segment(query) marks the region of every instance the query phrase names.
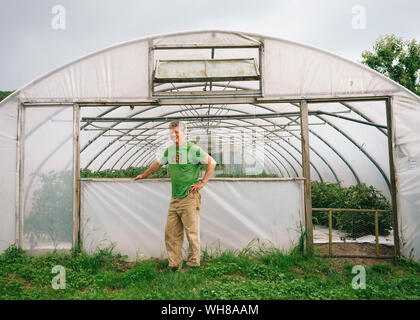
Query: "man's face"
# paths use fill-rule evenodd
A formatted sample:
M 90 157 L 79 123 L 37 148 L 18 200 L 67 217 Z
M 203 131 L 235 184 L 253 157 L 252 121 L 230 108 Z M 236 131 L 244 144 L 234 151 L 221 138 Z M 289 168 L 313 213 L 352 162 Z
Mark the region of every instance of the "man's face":
M 170 135 L 171 139 L 177 146 L 181 143 L 183 142 L 185 134 L 180 127 L 175 127 L 170 129 Z

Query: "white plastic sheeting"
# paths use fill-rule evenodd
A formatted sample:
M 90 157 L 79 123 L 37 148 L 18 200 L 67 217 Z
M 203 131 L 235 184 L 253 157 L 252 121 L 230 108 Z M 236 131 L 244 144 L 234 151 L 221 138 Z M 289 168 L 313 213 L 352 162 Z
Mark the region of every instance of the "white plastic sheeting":
M 82 99 L 100 101 L 109 99 L 116 100 L 131 100 L 140 98 L 144 99 L 148 97 L 149 84 L 148 79 L 148 49 L 147 42 L 137 42 L 128 45 L 124 45 L 103 51 L 102 54 L 95 54 L 82 58 L 77 63 L 73 63 L 61 68 L 59 72 L 54 72 L 44 77 L 33 82 L 20 91 L 20 98 L 26 100 L 38 100 L 49 101 L 52 97 L 62 101 L 79 101 Z
M 309 47 L 301 45 L 298 46 L 294 43 L 286 41 L 279 41 L 272 39 L 267 39 L 263 42 L 265 47 L 264 72 L 265 81 L 264 96 L 278 96 L 299 97 L 311 95 L 322 96 L 333 96 L 351 94 L 362 94 L 377 95 L 399 91 L 391 82 L 385 81 L 367 68 L 363 68 L 357 64 L 328 53 Z
M 150 101 L 150 81 L 156 60 L 211 59 L 211 46 L 228 46 L 224 49 L 215 48 L 214 59 L 252 58 L 261 63 L 257 46 L 263 45 L 262 62 L 262 98 L 279 99 L 343 98 L 365 96 L 392 96 L 393 141 L 395 162 L 400 236 L 403 254 L 420 260 L 420 184 L 420 172 L 418 168 L 420 161 L 420 98 L 393 81 L 366 67 L 321 50 L 284 40 L 254 34 L 224 31 L 198 31 L 169 35 L 162 35 L 126 42 L 91 54 L 66 65 L 26 85 L 0 104 L 0 137 L 1 153 L 0 168 L 2 183 L 0 226 L 1 230 L 0 247 L 6 247 L 15 240 L 16 206 L 18 184 L 17 131 L 19 102 L 49 103 Z M 358 181 L 373 185 L 389 196 L 389 188 L 386 179 L 390 180 L 386 136 L 380 130 L 322 115 L 309 117 L 311 121 L 329 120 L 325 126 L 310 126 L 311 164 L 311 178 L 331 182 L 341 181 L 346 186 Z M 81 138 L 81 166 L 94 170 L 103 169 L 115 169 L 148 165 L 155 157 L 156 149 L 137 149 L 116 137 L 105 136 L 99 132 L 82 130 Z M 250 105 L 212 105 L 209 111 L 208 105 L 147 106 L 137 107 L 132 110 L 128 107 L 108 106 L 82 109 L 82 115 L 97 116 L 154 117 L 177 116 L 197 114 L 254 114 L 272 112 L 299 112 L 299 105 L 295 103 L 264 104 L 260 101 Z M 290 131 L 291 137 L 285 138 L 277 137 L 277 141 L 265 144 L 265 170 L 286 177 L 301 176 L 300 151 L 300 138 L 298 132 Z M 385 125 L 384 102 L 347 102 L 354 110 L 344 116 Z M 265 125 L 268 131 L 278 134 L 280 126 L 294 119 L 289 117 L 272 119 L 227 120 L 218 122 L 235 126 L 247 124 Z M 153 128 L 164 128 L 166 123 L 107 123 L 103 126 L 134 129 L 124 132 L 140 136 L 148 134 L 158 138 Z M 167 84 L 155 88 L 155 92 L 184 90 Z M 309 104 L 310 111 L 326 108 L 326 104 Z M 246 86 L 235 81 L 229 84 L 226 90 L 236 90 L 235 86 Z M 188 48 L 190 49 L 151 50 L 156 47 Z M 343 104 L 335 103 L 332 111 L 344 110 Z M 212 83 L 213 87 L 224 91 L 222 84 Z M 257 89 L 251 86 L 240 89 Z M 200 46 L 207 46 L 201 49 L 192 49 Z
M 226 249 L 243 249 L 253 240 L 258 239 L 262 243 L 287 250 L 297 245 L 300 234 L 300 226 L 304 225 L 303 218 L 303 180 L 261 179 L 212 179 L 202 190 L 202 203 L 200 215 L 201 241 L 201 248 L 209 250 Z M 164 231 L 170 199 L 170 181 L 166 179 L 148 179 L 135 182 L 128 179 L 104 180 L 96 179 L 92 182 L 88 179 L 81 182 L 82 189 L 81 206 L 83 247 L 90 252 L 115 242 L 117 251 L 127 255 L 132 260 L 143 257 L 166 257 L 164 238 Z M 185 237 L 184 250 L 189 245 Z
M 395 155 L 395 164 L 397 175 L 398 203 L 400 231 L 403 255 L 420 261 L 420 136 L 418 124 L 420 117 L 420 110 L 419 103 L 410 97 L 403 95 L 399 95 L 394 98 L 394 104 L 399 107 L 394 109 L 394 124 L 396 128 Z
M 17 118 L 18 110 L 18 104 L 16 96 L 9 98 L 7 102 L 0 104 L 0 178 L 1 179 L 0 188 L 0 253 L 15 242 L 16 207 L 16 193 L 17 155 L 16 151 L 17 143 L 17 128 L 18 122 Z

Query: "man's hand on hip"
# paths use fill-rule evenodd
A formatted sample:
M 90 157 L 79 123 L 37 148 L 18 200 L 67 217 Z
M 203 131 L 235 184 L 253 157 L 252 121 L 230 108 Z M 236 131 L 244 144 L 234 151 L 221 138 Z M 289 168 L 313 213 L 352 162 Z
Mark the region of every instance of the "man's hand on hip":
M 201 182 L 200 183 L 191 185 L 188 187 L 191 187 L 190 192 L 194 193 L 199 191 L 200 189 L 204 187 L 205 183 Z

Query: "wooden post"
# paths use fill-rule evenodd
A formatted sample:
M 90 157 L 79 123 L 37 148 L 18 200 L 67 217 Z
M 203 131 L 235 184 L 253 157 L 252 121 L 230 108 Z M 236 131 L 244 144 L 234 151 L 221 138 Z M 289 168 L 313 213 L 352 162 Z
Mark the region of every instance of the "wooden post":
M 241 134 L 241 175 L 243 175 L 245 174 L 244 155 L 244 132 L 242 129 Z
M 379 232 L 378 221 L 378 211 L 375 211 L 375 235 L 376 251 L 376 255 L 379 256 L 379 241 L 378 236 Z
M 302 172 L 305 179 L 304 184 L 305 215 L 306 246 L 306 252 L 312 250 L 313 242 L 312 212 L 311 191 L 310 166 L 309 143 L 308 116 L 308 106 L 307 101 L 303 100 L 300 103 L 300 114 L 301 132 L 302 166 Z
M 332 256 L 332 210 L 329 210 L 329 255 Z
M 149 98 L 152 98 L 154 94 L 153 74 L 154 72 L 154 50 L 152 49 L 153 45 L 153 40 L 149 39 L 148 42 L 148 72 L 149 92 Z
M 219 149 L 220 159 L 219 163 L 224 169 L 223 159 L 224 161 L 223 156 L 223 147 L 222 138 L 223 137 L 219 136 Z
M 228 174 L 236 174 L 235 159 L 235 154 L 236 154 L 234 149 L 235 145 L 234 144 L 234 140 L 233 136 L 230 136 L 230 140 L 229 157 L 229 167 Z
M 212 155 L 212 145 L 211 132 L 210 134 L 208 128 L 207 130 L 207 146 L 208 152 L 207 152 L 211 157 Z
M 259 74 L 260 76 L 259 85 L 262 97 L 263 95 L 264 97 L 264 84 L 263 69 L 264 51 L 264 43 L 262 40 L 260 45 L 258 51 L 259 49 Z
M 393 131 L 392 106 L 391 97 L 386 100 L 387 129 L 388 137 L 389 165 L 390 169 L 391 196 L 392 200 L 393 229 L 394 233 L 394 248 L 395 256 L 398 260 L 400 257 L 400 243 L 399 232 L 398 213 L 396 191 L 396 182 L 394 162 L 394 157 L 393 152 L 394 148 Z
M 15 199 L 16 203 L 15 214 L 15 243 L 18 248 L 23 248 L 24 244 L 24 225 L 23 227 L 24 219 L 24 180 L 24 163 L 25 121 L 25 108 L 23 104 L 19 103 L 18 109 L 17 130 L 17 148 L 16 152 L 17 160 L 16 185 L 16 195 Z
M 73 109 L 73 217 L 72 221 L 73 223 L 73 248 L 80 248 L 80 142 L 79 138 L 80 134 L 80 107 L 78 104 L 74 104 Z

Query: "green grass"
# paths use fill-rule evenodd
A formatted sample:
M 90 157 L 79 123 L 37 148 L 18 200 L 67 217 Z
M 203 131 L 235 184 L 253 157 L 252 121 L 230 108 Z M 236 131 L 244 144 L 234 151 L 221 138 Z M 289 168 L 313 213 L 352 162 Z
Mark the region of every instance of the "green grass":
M 183 273 L 166 271 L 167 260 L 151 259 L 128 263 L 121 255 L 114 253 L 113 248 L 98 250 L 95 254 L 89 255 L 83 252 L 60 253 L 56 252 L 39 256 L 29 256 L 21 249 L 11 247 L 0 256 L 0 299 L 227 299 L 231 300 L 240 299 L 420 299 L 420 264 L 409 260 L 403 260 L 394 265 L 375 265 L 366 268 L 366 290 L 354 290 L 350 283 L 355 275 L 351 273 L 352 265 L 333 259 L 323 259 L 310 254 L 302 256 L 297 249 L 288 254 L 272 248 L 245 249 L 241 251 L 202 251 L 202 267 Z M 54 265 L 63 265 L 66 270 L 66 290 L 54 290 L 50 283 L 55 274 L 50 273 Z

